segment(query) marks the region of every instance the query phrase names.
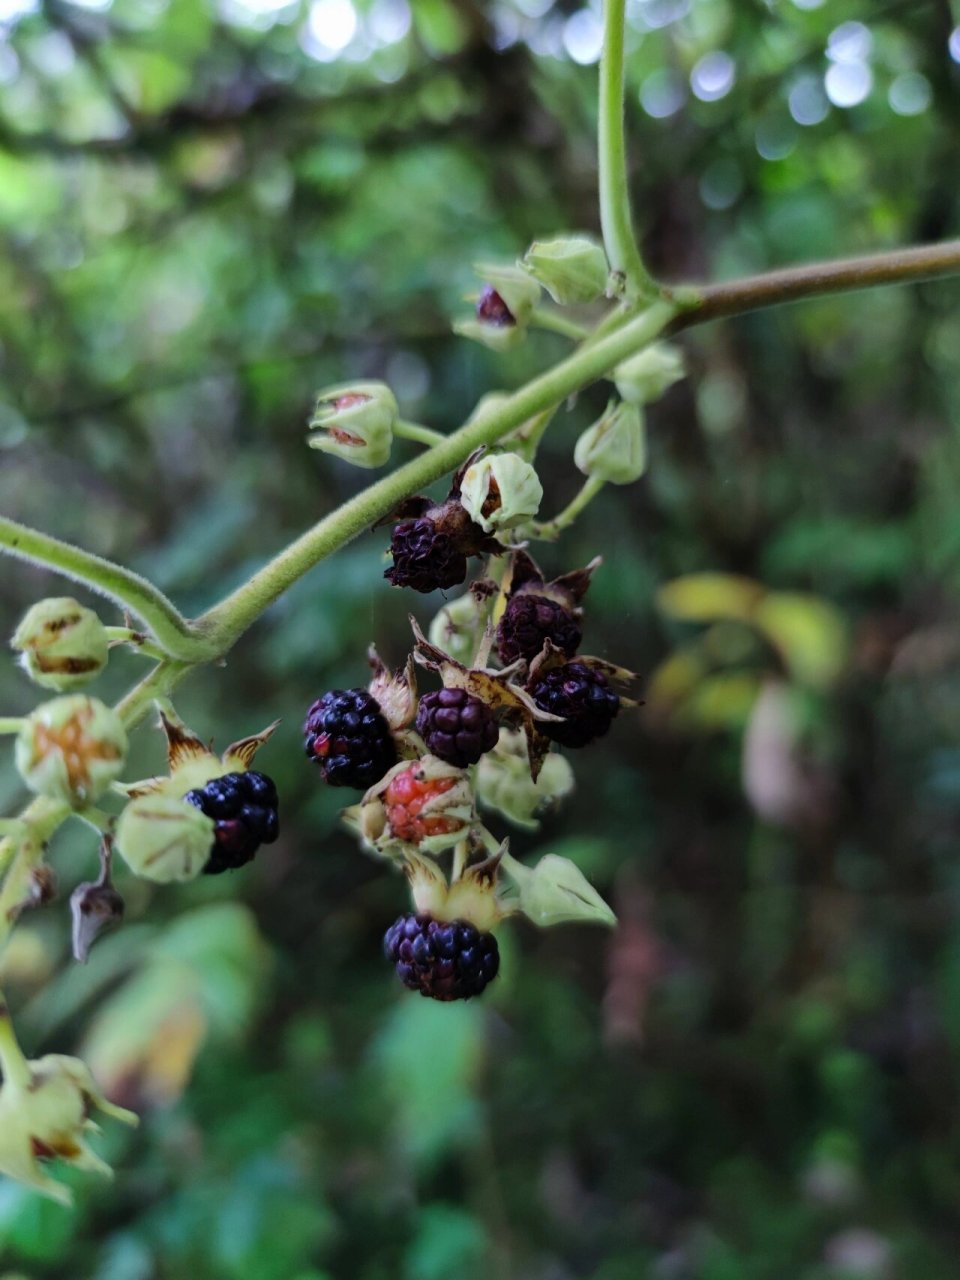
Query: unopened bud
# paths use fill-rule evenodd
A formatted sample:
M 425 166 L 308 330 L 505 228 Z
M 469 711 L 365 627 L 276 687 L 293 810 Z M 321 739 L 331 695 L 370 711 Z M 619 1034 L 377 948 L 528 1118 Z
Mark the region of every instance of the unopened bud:
M 593 302 L 605 292 L 609 276 L 609 268 L 603 247 L 594 240 L 584 236 L 571 236 L 533 242 L 519 265 L 541 284 L 558 304 L 564 305 Z
M 674 345 L 661 341 L 651 345 L 615 368 L 613 376 L 618 392 L 625 401 L 641 405 L 657 400 L 673 385 L 687 375 L 682 351 Z
M 642 476 L 646 468 L 646 441 L 644 417 L 640 405 L 612 401 L 602 417 L 581 435 L 575 447 L 574 460 L 578 469 L 586 475 L 612 484 L 628 484 Z
M 485 282 L 477 299 L 475 319 L 455 323 L 454 329 L 456 333 L 480 342 L 498 351 L 509 350 L 520 342 L 540 297 L 540 286 L 516 265 L 499 266 L 478 264 L 475 269 Z
M 106 629 L 96 613 L 71 598 L 47 598 L 33 605 L 22 618 L 11 640 L 11 647 L 21 653 L 21 664 L 32 680 L 39 685 L 62 692 L 78 688 L 93 679 L 106 665 L 108 658 L 108 638 Z
M 215 822 L 198 808 L 175 795 L 158 792 L 139 797 L 128 803 L 119 818 L 115 839 L 116 847 L 130 868 L 136 875 L 156 883 L 185 882 L 196 878 L 210 859 L 215 839 Z
M 99 700 L 80 694 L 61 697 L 42 704 L 25 720 L 16 740 L 15 751 L 16 766 L 24 782 L 34 792 L 80 808 L 92 802 L 118 778 L 123 769 L 127 751 L 127 735 L 118 715 Z
M 514 453 L 485 454 L 467 469 L 461 483 L 461 502 L 473 520 L 489 533 L 499 529 L 507 529 L 537 514 L 543 495 L 542 485 L 533 466 Z
M 379 382 L 362 382 L 328 388 L 320 393 L 309 425 L 314 434 L 307 438 L 310 447 L 332 454 L 361 467 L 377 469 L 389 461 L 394 430 L 399 419 L 398 404 L 390 388 Z
M 551 753 L 546 756 L 536 782 L 532 782 L 525 738 L 521 732 L 502 728 L 496 748 L 482 757 L 477 767 L 475 782 L 477 801 L 484 807 L 496 811 L 509 822 L 522 829 L 535 830 L 539 827 L 538 814 L 556 804 L 574 789 L 573 771 L 567 760 L 559 754 Z
M 484 632 L 486 618 L 489 612 L 489 601 L 479 599 L 471 590 L 450 602 L 440 609 L 431 622 L 429 630 L 429 641 L 456 661 L 467 667 L 471 666 Z

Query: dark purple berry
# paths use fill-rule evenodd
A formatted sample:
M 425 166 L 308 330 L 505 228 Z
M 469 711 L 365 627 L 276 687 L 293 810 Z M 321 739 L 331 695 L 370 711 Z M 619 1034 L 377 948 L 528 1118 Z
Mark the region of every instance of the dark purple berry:
M 486 285 L 482 290 L 477 301 L 476 310 L 477 319 L 483 323 L 490 324 L 500 327 L 507 327 L 516 325 L 516 320 L 502 296 L 490 285 Z
M 391 542 L 393 564 L 383 575 L 395 586 L 411 588 L 424 593 L 437 589 L 444 589 L 463 583 L 467 574 L 467 558 L 452 535 L 439 527 L 435 521 L 426 517 L 403 520 L 394 527 Z
M 582 629 L 579 619 L 574 612 L 551 598 L 525 591 L 510 598 L 497 629 L 497 649 L 502 662 L 508 665 L 520 658 L 531 661 L 542 651 L 545 641 L 549 640 L 569 658 L 575 654 L 582 640 Z
M 467 999 L 480 994 L 497 975 L 499 968 L 499 949 L 494 935 L 480 931 L 469 921 L 442 922 L 425 915 L 401 915 L 387 932 L 384 939 L 385 957 L 394 964 L 398 976 L 407 987 L 427 997 L 442 1001 Z
M 477 697 L 460 688 L 446 688 L 439 691 L 426 694 L 419 701 L 416 723 L 417 730 L 423 738 L 430 753 L 460 769 L 477 762 L 481 756 L 495 746 L 499 736 L 499 730 L 492 709 Z
M 620 699 L 602 672 L 581 662 L 573 661 L 547 671 L 536 680 L 530 690 L 533 699 L 542 710 L 564 717 L 564 722 L 539 722 L 538 727 L 547 736 L 561 745 L 573 748 L 582 747 L 607 733 L 620 708 Z
M 204 787 L 189 791 L 183 798 L 214 820 L 214 842 L 209 860 L 204 868 L 204 874 L 217 874 L 242 866 L 253 858 L 261 844 L 269 844 L 276 840 L 278 833 L 278 799 L 275 784 L 265 774 L 250 771 L 228 774 L 211 780 Z
M 364 688 L 328 691 L 310 707 L 304 726 L 306 755 L 316 761 L 326 782 L 334 786 L 348 786 L 365 790 L 379 781 L 398 760 L 396 746 L 389 727 L 375 698 Z

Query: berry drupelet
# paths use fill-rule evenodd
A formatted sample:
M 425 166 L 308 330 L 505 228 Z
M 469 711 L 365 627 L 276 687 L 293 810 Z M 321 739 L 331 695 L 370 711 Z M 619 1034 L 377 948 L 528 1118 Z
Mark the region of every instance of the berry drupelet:
M 417 730 L 423 738 L 429 752 L 448 763 L 460 768 L 476 763 L 484 754 L 495 746 L 499 736 L 499 730 L 492 709 L 480 699 L 461 688 L 445 688 L 439 691 L 426 694 L 420 699 L 416 722 Z
M 397 975 L 404 985 L 426 997 L 442 1001 L 467 999 L 480 994 L 497 975 L 499 968 L 499 949 L 493 934 L 481 932 L 469 921 L 442 922 L 423 914 L 400 916 L 387 932 L 384 939 L 384 954 L 394 964 Z
M 550 669 L 536 679 L 530 690 L 533 699 L 542 710 L 564 717 L 563 722 L 541 722 L 538 726 L 544 734 L 561 745 L 572 748 L 583 747 L 607 733 L 620 708 L 620 699 L 603 672 L 582 662 L 572 661 Z
M 318 763 L 325 782 L 335 786 L 349 786 L 364 790 L 375 784 L 398 761 L 397 749 L 389 727 L 375 698 L 362 687 L 348 690 L 333 690 L 325 694 L 310 707 L 304 726 L 306 755 Z
M 577 611 L 566 607 L 558 601 L 531 591 L 524 591 L 511 597 L 497 627 L 497 648 L 501 660 L 507 665 L 521 658 L 531 662 L 542 650 L 545 642 L 549 640 L 569 658 L 574 656 L 582 640 L 582 628 Z
M 242 866 L 253 858 L 261 844 L 269 844 L 276 840 L 278 833 L 278 794 L 273 780 L 261 773 L 250 771 L 225 774 L 211 780 L 204 787 L 188 791 L 183 799 L 214 820 L 214 841 L 209 860 L 203 869 L 205 874 L 217 874 Z
M 407 768 L 400 771 L 390 782 L 384 793 L 383 799 L 391 833 L 398 839 L 417 845 L 424 839 L 456 832 L 464 826 L 462 819 L 454 815 L 425 808 L 440 796 L 452 791 L 457 784 L 457 776 L 425 778 L 419 762 L 414 762 Z

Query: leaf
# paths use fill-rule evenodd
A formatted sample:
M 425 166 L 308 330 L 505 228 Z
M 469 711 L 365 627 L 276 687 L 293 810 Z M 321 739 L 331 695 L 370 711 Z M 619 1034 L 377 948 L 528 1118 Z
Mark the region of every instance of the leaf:
M 742 576 L 713 572 L 685 575 L 664 585 L 657 593 L 657 603 L 662 612 L 677 620 L 696 622 L 709 622 L 723 620 L 751 621 L 760 602 L 765 594 L 765 589 L 758 583 Z
M 612 926 L 616 925 L 616 916 L 574 863 L 568 859 L 552 854 L 546 855 L 531 869 L 505 854 L 502 861 L 502 868 L 517 886 L 516 909 L 541 928 L 567 922 L 596 923 Z
M 834 684 L 842 672 L 848 657 L 848 635 L 844 617 L 832 604 L 814 595 L 778 592 L 769 594 L 756 610 L 755 624 L 769 639 L 781 654 L 792 675 L 800 682 L 822 689 Z

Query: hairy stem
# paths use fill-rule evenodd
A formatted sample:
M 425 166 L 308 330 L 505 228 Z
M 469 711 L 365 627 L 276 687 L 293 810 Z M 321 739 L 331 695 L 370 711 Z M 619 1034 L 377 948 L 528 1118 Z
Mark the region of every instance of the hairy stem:
M 624 127 L 624 50 L 625 0 L 604 0 L 604 33 L 600 67 L 598 130 L 599 190 L 601 228 L 607 255 L 612 269 L 623 276 L 625 294 L 629 297 L 655 294 L 656 287 L 643 264 L 634 234 L 629 194 Z
M 168 598 L 147 580 L 118 564 L 6 518 L 0 516 L 0 550 L 71 578 L 110 598 L 143 620 L 165 652 L 178 659 L 199 660 L 213 656 L 203 638 L 197 635 Z
M 530 531 L 531 536 L 537 539 L 548 541 L 555 540 L 563 530 L 569 526 L 604 487 L 605 481 L 595 476 L 589 476 L 569 504 L 550 521 L 532 524 Z
M 223 653 L 269 605 L 318 562 L 387 515 L 405 497 L 425 487 L 455 469 L 476 447 L 493 444 L 518 426 L 602 376 L 627 357 L 659 336 L 678 312 L 675 303 L 660 300 L 601 341 L 581 348 L 497 405 L 486 409 L 430 450 L 369 487 L 322 520 L 274 558 L 250 580 L 197 621 L 208 640 Z
M 446 438 L 441 432 L 417 423 L 401 420 L 394 425 L 394 435 L 399 438 L 429 445 L 433 445 L 441 442 Z

